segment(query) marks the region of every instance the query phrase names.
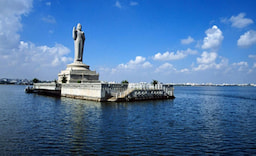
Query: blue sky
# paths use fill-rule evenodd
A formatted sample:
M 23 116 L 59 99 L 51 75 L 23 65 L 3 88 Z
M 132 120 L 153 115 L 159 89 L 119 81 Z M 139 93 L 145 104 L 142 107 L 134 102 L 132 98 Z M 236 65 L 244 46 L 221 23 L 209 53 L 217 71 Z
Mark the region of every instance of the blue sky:
M 115 81 L 119 82 L 126 79 L 130 82 L 151 82 L 153 78 L 161 82 L 180 83 L 192 82 L 199 83 L 256 83 L 256 14 L 255 9 L 256 1 L 252 0 L 179 0 L 81 0 L 74 1 L 68 0 L 11 0 L 0 0 L 0 77 L 17 78 L 32 78 L 36 77 L 43 80 L 55 80 L 60 71 L 65 69 L 66 65 L 73 62 L 74 50 L 74 45 L 72 37 L 72 28 L 78 23 L 82 23 L 82 29 L 85 33 L 86 38 L 84 52 L 84 63 L 90 65 L 92 70 L 96 70 L 100 75 L 100 80 L 107 81 Z

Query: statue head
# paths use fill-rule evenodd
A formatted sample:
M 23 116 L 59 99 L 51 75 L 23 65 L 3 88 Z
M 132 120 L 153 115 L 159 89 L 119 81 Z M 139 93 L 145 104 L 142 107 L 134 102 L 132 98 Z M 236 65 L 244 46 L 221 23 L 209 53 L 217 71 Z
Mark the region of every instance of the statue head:
M 77 29 L 81 31 L 82 27 L 80 23 L 77 24 Z

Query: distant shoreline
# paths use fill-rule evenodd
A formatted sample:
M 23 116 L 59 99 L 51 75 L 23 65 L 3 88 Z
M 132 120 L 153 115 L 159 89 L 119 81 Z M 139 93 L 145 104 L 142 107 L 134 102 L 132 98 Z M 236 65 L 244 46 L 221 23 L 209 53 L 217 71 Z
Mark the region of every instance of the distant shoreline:
M 224 84 L 226 85 L 218 84 L 206 85 L 200 84 L 194 85 L 190 85 L 176 84 L 172 84 L 175 88 L 175 86 L 182 87 L 256 87 L 256 84 Z M 32 84 L 23 84 L 7 83 L 0 83 L 0 85 L 25 85 L 23 86 L 30 85 L 34 85 Z
M 188 82 L 190 83 L 166 83 L 174 86 L 244 86 L 242 87 L 247 86 L 251 86 L 256 87 L 256 84 L 252 83 L 244 83 L 240 84 L 236 83 L 231 84 L 227 83 L 221 83 L 217 84 L 211 83 L 194 83 Z M 0 78 L 0 85 L 29 85 L 33 85 L 33 80 L 24 79 L 20 79 L 4 78 Z M 55 81 L 41 81 L 39 82 L 46 83 L 50 83 Z

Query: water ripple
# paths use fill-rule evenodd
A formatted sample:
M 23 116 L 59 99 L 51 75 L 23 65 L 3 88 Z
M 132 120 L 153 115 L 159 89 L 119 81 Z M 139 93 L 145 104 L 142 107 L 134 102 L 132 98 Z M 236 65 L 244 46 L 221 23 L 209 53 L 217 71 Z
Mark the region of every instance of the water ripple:
M 245 87 L 176 87 L 175 92 L 176 100 L 156 101 L 125 103 L 101 103 L 65 98 L 55 98 L 31 94 L 26 94 L 23 92 L 24 86 L 0 86 L 0 150 L 3 155 L 117 155 L 231 155 L 251 155 L 256 154 L 256 127 L 255 123 L 256 119 L 255 88 Z

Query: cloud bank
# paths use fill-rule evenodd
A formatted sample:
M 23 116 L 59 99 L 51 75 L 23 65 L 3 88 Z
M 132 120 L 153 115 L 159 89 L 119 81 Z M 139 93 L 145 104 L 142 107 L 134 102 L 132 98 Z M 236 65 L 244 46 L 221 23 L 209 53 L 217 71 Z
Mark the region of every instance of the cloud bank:
M 192 43 L 195 41 L 191 36 L 188 36 L 188 38 L 184 39 L 181 40 L 181 43 L 185 45 Z
M 252 30 L 248 31 L 242 35 L 240 37 L 237 42 L 237 45 L 241 47 L 248 47 L 254 44 L 256 44 L 256 31 Z
M 57 43 L 52 47 L 45 45 L 36 46 L 34 43 L 30 42 L 21 41 L 19 33 L 22 29 L 22 25 L 21 20 L 22 16 L 29 14 L 33 6 L 33 0 L 15 0 L 11 1 L 7 0 L 1 0 L 0 3 L 0 65 L 0 69 L 3 75 L 7 77 L 12 77 L 16 74 L 16 78 L 31 78 L 36 77 L 44 79 L 52 78 L 57 76 L 57 74 L 67 63 L 72 61 L 73 59 L 67 56 L 71 52 L 68 48 L 61 44 Z M 52 16 L 45 21 L 51 23 L 56 21 Z M 10 73 L 10 69 L 14 69 L 13 73 Z
M 162 54 L 160 53 L 155 54 L 153 58 L 155 60 L 165 61 L 170 60 L 168 61 L 173 60 L 179 60 L 184 58 L 189 55 L 193 55 L 198 53 L 197 52 L 196 50 L 192 50 L 189 48 L 186 50 L 179 50 L 175 53 L 176 52 L 170 52 L 168 51 Z
M 232 16 L 229 20 L 232 24 L 232 27 L 241 28 L 243 28 L 253 23 L 253 20 L 248 18 L 245 18 L 246 13 L 245 15 L 245 13 L 241 13 L 236 16 Z

